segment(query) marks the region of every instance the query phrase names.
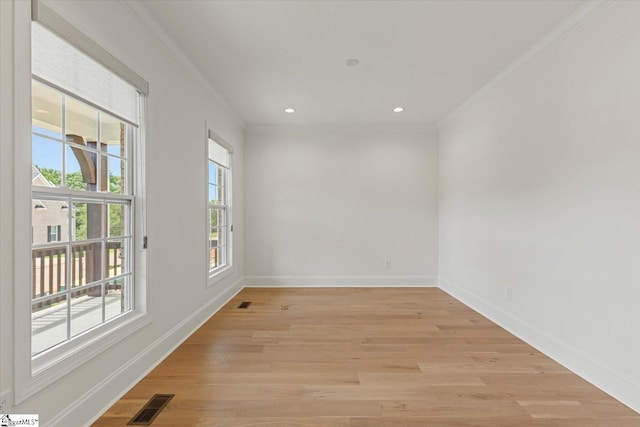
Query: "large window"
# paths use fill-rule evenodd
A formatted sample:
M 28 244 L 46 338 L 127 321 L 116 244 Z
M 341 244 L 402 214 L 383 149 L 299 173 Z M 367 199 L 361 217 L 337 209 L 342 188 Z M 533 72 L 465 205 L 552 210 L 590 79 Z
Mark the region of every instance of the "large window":
M 210 134 L 208 140 L 207 186 L 208 206 L 208 261 L 209 275 L 212 276 L 231 265 L 231 239 L 232 225 L 230 221 L 231 161 L 232 148 L 227 144 L 222 142 L 221 139 Z
M 78 338 L 90 336 L 91 332 L 135 309 L 135 270 L 134 247 L 140 247 L 135 227 L 138 223 L 135 206 L 141 192 L 140 111 L 142 91 L 110 69 L 123 66 L 89 40 L 75 34 L 73 45 L 34 21 L 32 28 L 32 121 L 31 125 L 32 181 L 31 331 L 31 356 L 38 357 Z M 62 25 L 62 33 L 66 34 L 69 29 Z M 94 57 L 86 54 L 87 50 L 94 52 Z M 75 49 L 79 44 L 84 50 Z

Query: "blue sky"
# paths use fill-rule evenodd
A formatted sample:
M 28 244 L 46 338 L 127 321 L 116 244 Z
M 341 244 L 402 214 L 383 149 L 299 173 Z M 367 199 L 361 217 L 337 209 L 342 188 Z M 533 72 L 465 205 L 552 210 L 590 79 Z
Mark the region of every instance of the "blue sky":
M 61 135 L 57 133 L 33 126 L 31 130 L 35 133 L 32 136 L 32 163 L 36 165 L 61 171 L 62 169 L 62 154 L 63 144 L 60 143 Z M 80 170 L 79 163 L 75 160 L 75 156 L 71 155 L 71 151 L 67 146 L 67 173 L 72 173 Z M 109 158 L 109 169 L 113 171 L 119 170 L 119 159 Z M 107 145 L 107 152 L 115 155 L 119 155 L 120 146 L 116 145 Z M 36 132 L 40 134 L 53 138 L 54 140 L 35 134 Z
M 62 144 L 59 142 L 33 134 L 32 137 L 32 163 L 39 166 L 58 170 L 62 170 Z M 33 126 L 32 131 L 58 139 L 62 136 L 59 134 L 40 128 Z

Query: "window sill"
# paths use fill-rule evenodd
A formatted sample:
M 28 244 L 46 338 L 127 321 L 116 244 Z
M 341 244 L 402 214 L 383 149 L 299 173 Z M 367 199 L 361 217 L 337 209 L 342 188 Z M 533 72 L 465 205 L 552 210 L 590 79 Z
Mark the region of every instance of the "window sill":
M 236 272 L 232 265 L 230 265 L 222 268 L 209 273 L 206 287 L 209 288 Z
M 16 392 L 16 403 L 22 401 L 63 377 L 83 364 L 103 353 L 116 344 L 150 323 L 153 319 L 148 314 L 134 311 L 92 330 L 87 334 L 79 336 L 64 344 L 33 357 L 31 361 L 31 378 Z

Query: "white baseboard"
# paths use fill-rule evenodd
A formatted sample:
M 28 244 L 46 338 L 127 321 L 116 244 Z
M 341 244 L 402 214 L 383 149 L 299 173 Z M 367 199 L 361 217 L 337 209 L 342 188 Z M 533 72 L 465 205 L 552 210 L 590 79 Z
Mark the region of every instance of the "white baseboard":
M 142 379 L 161 362 L 242 289 L 242 279 L 240 279 L 207 304 L 192 314 L 156 340 L 129 362 L 113 372 L 110 376 L 94 386 L 73 404 L 63 410 L 53 417 L 48 425 L 53 426 L 73 426 L 90 425 L 94 422 L 129 390 Z
M 245 276 L 245 286 L 248 287 L 437 287 L 437 276 Z
M 579 349 L 564 343 L 548 332 L 539 329 L 533 325 L 459 286 L 452 283 L 441 276 L 439 280 L 439 287 L 458 300 L 481 314 L 575 373 L 592 384 L 610 395 L 637 412 L 640 412 L 640 380 L 632 377 L 616 368 L 605 363 Z

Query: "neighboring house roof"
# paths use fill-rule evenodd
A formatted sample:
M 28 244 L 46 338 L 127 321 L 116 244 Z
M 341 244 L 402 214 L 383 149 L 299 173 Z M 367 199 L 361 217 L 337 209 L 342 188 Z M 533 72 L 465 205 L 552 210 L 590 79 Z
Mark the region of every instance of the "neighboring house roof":
M 38 181 L 38 185 L 43 186 L 54 187 L 54 186 L 41 172 L 37 167 L 36 165 L 32 165 L 32 184 Z
M 34 184 L 39 186 L 52 187 L 56 186 L 48 180 L 41 172 L 37 167 L 37 166 L 32 164 L 32 185 Z M 47 207 L 41 200 L 34 200 L 35 204 L 34 207 Z M 61 201 L 63 207 L 67 207 L 67 202 Z

